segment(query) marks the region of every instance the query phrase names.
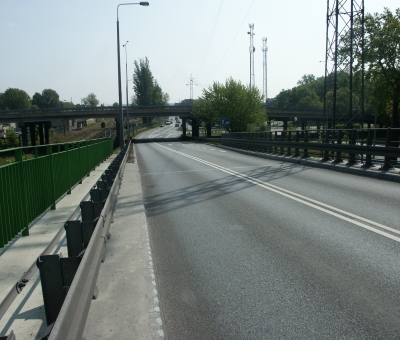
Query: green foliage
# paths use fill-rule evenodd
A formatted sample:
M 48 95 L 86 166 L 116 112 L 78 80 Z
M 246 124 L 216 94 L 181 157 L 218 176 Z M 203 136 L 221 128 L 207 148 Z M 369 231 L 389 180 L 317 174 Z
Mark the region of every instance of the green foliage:
M 134 96 L 132 96 L 132 101 L 137 105 L 166 105 L 169 100 L 169 95 L 163 92 L 161 87 L 153 76 L 149 65 L 149 61 L 147 57 L 144 59 L 140 59 L 139 62 L 135 61 L 134 66 L 133 82 Z
M 0 109 L 4 110 L 27 109 L 31 108 L 31 99 L 29 95 L 24 91 L 16 88 L 8 88 L 5 92 L 0 94 Z
M 380 117 L 381 122 L 386 122 L 391 121 L 391 127 L 399 127 L 400 84 L 400 9 L 397 9 L 394 15 L 388 8 L 385 8 L 382 14 L 366 14 L 364 21 L 364 55 L 360 50 L 356 49 L 356 68 L 359 72 L 362 68 L 363 57 L 367 68 L 366 77 L 366 101 L 367 107 L 374 109 Z M 340 54 L 343 59 L 348 55 L 351 47 L 351 32 L 347 31 L 341 38 Z M 359 19 L 355 24 L 354 35 L 354 39 L 360 41 L 362 37 L 363 27 L 362 23 Z
M 309 74 L 310 75 L 305 75 L 297 82 L 298 86 L 287 90 L 283 90 L 276 96 L 270 106 L 280 107 L 301 108 L 323 108 L 325 88 L 324 77 L 317 78 L 313 75 Z
M 223 118 L 230 118 L 230 125 L 226 127 L 228 131 L 259 131 L 264 130 L 267 119 L 265 108 L 262 106 L 263 102 L 263 97 L 258 89 L 255 87 L 246 86 L 230 78 L 223 84 L 214 82 L 213 85 L 203 90 L 203 94 L 198 100 L 194 102 L 194 108 L 192 113 L 197 120 L 207 123 L 216 122 Z
M 6 142 L 8 147 L 15 147 L 19 146 L 19 138 L 17 134 L 14 130 L 7 130 L 6 135 Z
M 86 106 L 96 107 L 99 103 L 99 101 L 94 93 L 89 93 L 88 96 L 82 99 L 83 104 Z
M 60 106 L 60 102 L 58 93 L 54 90 L 50 89 L 44 89 L 41 94 L 37 92 L 33 95 L 32 100 L 32 105 L 36 105 L 39 108 L 53 108 L 58 107 Z
M 119 107 L 119 104 L 116 102 L 114 102 L 112 106 L 115 107 Z
M 70 102 L 60 102 L 59 106 L 62 108 L 74 108 L 75 106 L 76 105 Z
M 366 15 L 365 20 L 365 60 L 368 66 L 368 79 L 374 84 L 372 91 L 375 99 L 370 103 L 381 113 L 386 113 L 391 119 L 391 127 L 399 127 L 400 82 L 400 9 L 398 8 L 394 15 L 387 7 L 382 14 Z M 361 61 L 361 54 L 358 59 Z

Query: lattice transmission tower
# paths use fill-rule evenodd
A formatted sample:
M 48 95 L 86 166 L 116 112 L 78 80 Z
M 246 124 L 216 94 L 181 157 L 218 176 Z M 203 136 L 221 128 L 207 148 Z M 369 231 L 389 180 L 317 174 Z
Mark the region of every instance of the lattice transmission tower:
M 363 123 L 364 103 L 364 62 L 362 57 L 361 68 L 356 70 L 355 66 L 357 61 L 355 56 L 363 56 L 364 46 L 364 0 L 327 0 L 326 54 L 325 59 L 325 82 L 324 115 L 325 120 L 324 125 L 334 127 L 339 123 L 348 123 L 358 122 Z M 356 24 L 362 30 L 356 34 L 354 29 Z
M 250 45 L 249 49 L 250 55 L 250 87 L 254 86 L 255 85 L 254 66 L 254 55 L 255 49 L 253 40 L 254 32 L 254 24 L 249 24 L 249 29 L 251 29 L 247 32 L 250 36 Z
M 193 85 L 197 85 L 198 84 L 194 84 L 194 78 L 192 77 L 192 73 L 190 76 L 190 80 L 189 84 L 185 84 L 190 87 L 190 99 L 193 100 Z
M 265 103 L 267 104 L 268 93 L 267 78 L 267 53 L 268 49 L 267 44 L 267 38 L 263 36 L 262 41 L 263 61 L 263 92 L 265 99 Z

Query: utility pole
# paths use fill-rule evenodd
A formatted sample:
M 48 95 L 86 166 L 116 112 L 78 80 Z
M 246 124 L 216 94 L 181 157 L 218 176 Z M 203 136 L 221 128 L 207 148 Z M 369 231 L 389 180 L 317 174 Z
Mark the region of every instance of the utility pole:
M 190 83 L 185 85 L 190 86 L 190 99 L 193 100 L 193 85 L 196 85 L 197 87 L 197 84 L 194 84 L 194 77 L 193 79 L 192 75 L 191 73 L 190 79 Z
M 267 53 L 268 49 L 267 44 L 267 38 L 263 36 L 262 41 L 263 60 L 263 92 L 265 99 L 265 104 L 267 105 L 268 92 L 267 91 Z
M 254 53 L 255 49 L 253 41 L 254 31 L 254 24 L 249 24 L 249 26 L 250 30 L 246 33 L 250 35 L 250 45 L 249 49 L 250 55 L 250 87 L 254 86 L 255 85 L 254 80 L 255 82 L 254 69 Z

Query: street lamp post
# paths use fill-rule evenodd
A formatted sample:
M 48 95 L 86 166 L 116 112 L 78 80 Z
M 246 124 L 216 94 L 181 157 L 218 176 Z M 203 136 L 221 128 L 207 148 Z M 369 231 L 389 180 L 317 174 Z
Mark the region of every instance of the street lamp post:
M 119 6 L 128 5 L 134 5 L 149 6 L 149 2 L 139 2 L 137 3 L 123 3 L 118 5 L 117 8 L 117 47 L 118 69 L 118 78 L 119 100 L 119 114 L 120 118 L 119 137 L 119 142 L 121 149 L 122 149 L 124 145 L 123 126 L 123 118 L 122 97 L 121 78 L 120 57 L 120 49 L 119 28 L 119 23 L 118 12 Z
M 127 41 L 125 45 L 122 46 L 125 48 L 126 62 L 126 106 L 127 124 L 127 130 L 128 140 L 130 137 L 130 125 L 128 108 L 129 104 L 128 97 L 128 80 L 127 63 L 127 48 L 126 50 L 127 43 L 130 41 Z

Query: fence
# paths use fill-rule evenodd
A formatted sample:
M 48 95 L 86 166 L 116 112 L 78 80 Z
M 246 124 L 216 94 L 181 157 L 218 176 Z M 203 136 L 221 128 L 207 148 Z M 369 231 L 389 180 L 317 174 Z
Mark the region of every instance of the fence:
M 339 162 L 346 158 L 350 164 L 360 161 L 366 166 L 371 166 L 373 162 L 373 158 L 380 159 L 384 167 L 388 168 L 395 164 L 398 164 L 397 160 L 400 156 L 399 139 L 400 129 L 395 129 L 388 128 L 384 129 L 370 129 L 366 130 L 346 129 L 306 130 L 262 132 L 235 132 L 222 134 L 220 141 L 223 145 L 268 153 L 297 157 L 305 157 L 314 156 L 326 161 L 331 160 Z M 200 138 L 198 139 L 218 142 L 213 138 Z
M 55 209 L 57 200 L 66 193 L 70 193 L 71 189 L 85 177 L 99 164 L 113 152 L 112 141 L 110 138 L 31 147 L 16 148 L 0 151 L 0 159 L 7 160 L 8 164 L 0 165 L 0 222 L 0 250 L 20 233 L 25 236 L 29 235 L 28 225 L 49 208 Z

